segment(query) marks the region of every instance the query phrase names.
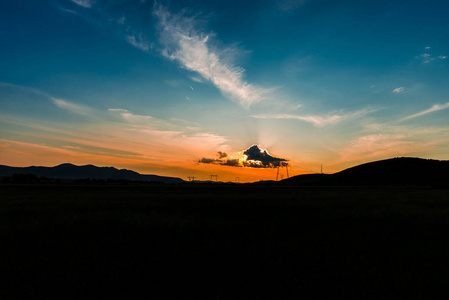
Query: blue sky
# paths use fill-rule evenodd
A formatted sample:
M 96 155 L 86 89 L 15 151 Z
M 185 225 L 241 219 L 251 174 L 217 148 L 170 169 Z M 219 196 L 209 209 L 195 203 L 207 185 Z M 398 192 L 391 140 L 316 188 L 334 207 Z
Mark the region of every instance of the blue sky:
M 320 164 L 330 173 L 360 163 L 397 156 L 415 156 L 439 159 L 449 159 L 449 20 L 449 1 L 335 1 L 313 0 L 242 1 L 43 0 L 39 1 L 1 1 L 0 6 L 0 70 L 0 165 L 52 165 L 69 161 L 79 164 L 113 165 L 142 172 L 183 177 L 194 175 L 206 177 L 212 172 L 221 174 L 223 180 L 232 180 L 238 176 L 245 181 L 271 178 L 276 171 L 197 162 L 203 158 L 217 158 L 217 151 L 226 152 L 230 159 L 241 159 L 243 150 L 256 143 L 274 155 L 289 160 L 292 174 L 319 172 Z

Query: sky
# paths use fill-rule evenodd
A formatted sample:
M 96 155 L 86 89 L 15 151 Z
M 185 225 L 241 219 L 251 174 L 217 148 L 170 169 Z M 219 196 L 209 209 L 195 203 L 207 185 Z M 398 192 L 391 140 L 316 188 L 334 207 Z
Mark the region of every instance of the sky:
M 157 0 L 18 0 L 0 2 L 0 164 L 12 166 L 53 166 L 68 162 L 79 165 L 90 164 L 135 170 L 141 173 L 205 180 L 216 174 L 219 180 L 245 182 L 276 179 L 278 165 L 281 177 L 318 172 L 333 173 L 358 164 L 383 159 L 406 156 L 445 160 L 449 159 L 449 1 L 294 0 L 248 1 Z

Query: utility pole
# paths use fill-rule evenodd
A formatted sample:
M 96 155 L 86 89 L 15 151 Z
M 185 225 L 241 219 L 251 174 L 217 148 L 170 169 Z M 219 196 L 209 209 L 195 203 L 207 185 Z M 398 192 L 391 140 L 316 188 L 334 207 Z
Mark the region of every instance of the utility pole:
M 280 170 L 281 165 L 278 165 L 277 170 L 276 181 L 278 181 Z M 286 168 L 287 179 L 288 177 L 289 179 L 288 165 L 286 165 L 282 166 Z M 283 175 L 281 175 L 281 180 L 283 179 Z
M 280 166 L 278 165 L 276 179 L 277 182 L 278 180 L 279 174 L 279 170 Z

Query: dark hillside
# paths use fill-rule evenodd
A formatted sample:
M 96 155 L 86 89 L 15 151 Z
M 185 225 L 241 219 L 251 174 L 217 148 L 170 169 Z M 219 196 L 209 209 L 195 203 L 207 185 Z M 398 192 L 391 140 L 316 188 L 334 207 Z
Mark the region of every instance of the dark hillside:
M 184 181 L 179 178 L 151 175 L 146 175 L 140 174 L 134 171 L 123 169 L 117 169 L 113 167 L 99 167 L 92 165 L 77 166 L 69 163 L 65 163 L 54 167 L 38 167 L 34 166 L 21 168 L 17 167 L 0 166 L 0 176 L 10 177 L 14 174 L 30 174 L 39 177 L 70 179 L 84 179 L 86 178 L 108 180 L 106 179 L 117 180 L 140 181 L 153 182 L 176 183 L 181 183 Z
M 444 183 L 449 181 L 449 161 L 442 161 L 417 158 L 393 158 L 364 164 L 344 170 L 335 174 L 341 182 L 348 181 L 356 183 L 373 184 L 427 184 Z
M 281 182 L 296 185 L 399 185 L 404 184 L 449 185 L 449 161 L 444 161 L 416 158 L 393 158 L 390 159 L 372 162 L 352 167 L 334 174 L 322 174 L 300 175 L 284 180 Z

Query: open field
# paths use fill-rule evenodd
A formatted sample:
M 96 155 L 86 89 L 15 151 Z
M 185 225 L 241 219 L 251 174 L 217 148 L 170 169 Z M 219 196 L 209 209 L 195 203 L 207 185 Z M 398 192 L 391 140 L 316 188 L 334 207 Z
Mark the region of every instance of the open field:
M 449 298 L 449 190 L 420 187 L 288 187 L 280 186 L 160 185 L 96 186 L 61 184 L 57 185 L 0 185 L 0 271 L 3 278 L 0 282 L 0 299 L 79 299 L 87 297 L 118 298 L 183 298 L 187 295 L 211 299 L 290 299 L 302 296 L 307 299 L 342 296 L 361 299 Z

